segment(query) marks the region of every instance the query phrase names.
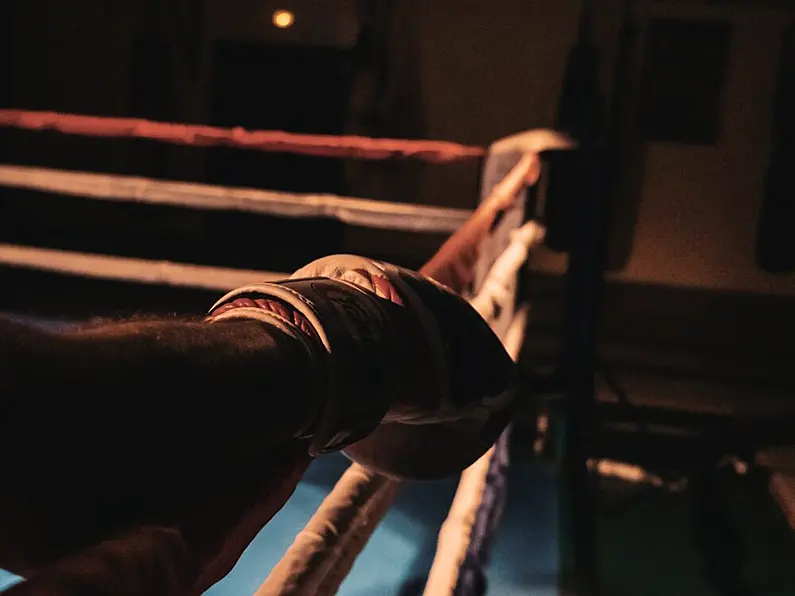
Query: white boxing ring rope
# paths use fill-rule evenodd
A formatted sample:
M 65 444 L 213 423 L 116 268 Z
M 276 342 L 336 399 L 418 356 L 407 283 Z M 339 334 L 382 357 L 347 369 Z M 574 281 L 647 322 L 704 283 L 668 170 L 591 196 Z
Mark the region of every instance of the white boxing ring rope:
M 357 464 L 352 463 L 306 525 L 297 535 L 293 543 L 256 592 L 254 596 L 291 596 L 306 595 L 318 596 L 336 593 L 352 565 L 395 498 L 400 482 L 377 474 Z
M 545 228 L 537 222 L 531 220 L 510 233 L 511 242 L 499 256 L 491 267 L 476 296 L 469 302 L 487 322 L 494 316 L 493 309 L 494 304 L 504 305 L 513 298 L 514 283 L 518 272 L 527 259 L 530 249 L 541 244 L 545 235 Z
M 0 264 L 72 275 L 109 280 L 216 290 L 224 292 L 231 287 L 238 287 L 250 283 L 252 279 L 264 281 L 274 281 L 286 279 L 290 274 L 179 263 L 162 260 L 153 260 L 103 255 L 0 243 Z
M 460 570 L 466 554 L 478 512 L 482 504 L 482 498 L 488 473 L 495 450 L 494 446 L 462 473 L 457 490 L 447 516 L 440 529 L 437 544 L 437 548 L 423 595 L 434 596 L 445 594 L 453 594 L 458 581 Z M 516 314 L 505 335 L 504 342 L 506 349 L 514 360 L 518 359 L 523 341 L 528 314 L 528 308 L 522 307 Z
M 325 194 L 299 194 L 287 192 L 157 180 L 139 177 L 78 172 L 21 166 L 0 165 L 0 186 L 40 191 L 63 195 L 102 200 L 176 206 L 209 210 L 231 210 L 296 218 L 321 217 L 331 218 L 351 225 L 418 232 L 453 233 L 471 216 L 471 210 L 399 203 Z
M 457 583 L 459 571 L 463 562 L 483 493 L 491 460 L 494 454 L 494 446 L 489 451 L 463 472 L 449 513 L 439 532 L 437 549 L 424 593 L 425 596 L 434 596 L 442 594 L 452 594 Z M 526 261 L 531 248 L 540 244 L 544 237 L 544 227 L 531 220 L 512 233 L 511 243 L 497 259 L 485 279 L 477 296 L 469 302 L 487 321 L 493 316 L 494 304 L 502 305 L 513 298 L 512 286 L 518 271 Z M 515 314 L 501 338 L 506 349 L 514 360 L 518 360 L 526 329 L 529 307 L 524 304 Z
M 393 203 L 327 195 L 309 195 L 154 180 L 144 178 L 0 165 L 0 186 L 39 191 L 91 199 L 169 205 L 212 210 L 234 210 L 294 217 L 328 217 L 358 225 L 410 231 L 453 232 L 466 223 L 473 211 Z M 373 532 L 393 502 L 400 484 L 352 463 L 259 589 L 255 596 L 288 595 L 330 595 L 336 593 Z M 286 274 L 90 254 L 0 243 L 0 264 L 96 278 L 223 290 L 256 280 L 284 279 Z M 506 248 L 506 235 L 484 248 L 478 263 L 480 283 L 471 303 L 492 326 L 513 358 L 517 358 L 523 339 L 527 310 L 521 310 L 509 320 L 501 319 L 494 305 L 507 306 L 512 315 L 516 276 L 530 249 L 543 240 L 544 228 L 533 221 L 517 228 L 524 210 L 509 210 L 499 227 L 512 232 Z M 439 534 L 437 551 L 425 591 L 426 596 L 451 595 L 477 508 L 492 450 L 471 466 L 462 475 L 450 512 Z M 550 131 L 532 131 L 501 140 L 491 146 L 485 165 L 491 178 L 517 161 L 510 156 L 523 146 L 528 152 L 527 138 L 544 148 L 545 140 L 558 147 L 562 141 Z M 491 192 L 484 183 L 484 197 Z M 495 260 L 487 253 L 501 253 Z
M 156 180 L 138 177 L 76 172 L 21 166 L 0 165 L 0 186 L 99 200 L 176 206 L 212 210 L 230 210 L 290 217 L 325 217 L 360 226 L 417 232 L 449 233 L 459 228 L 471 214 L 470 210 L 407 204 L 330 195 L 311 195 Z M 227 291 L 231 287 L 239 287 L 255 279 L 266 281 L 284 279 L 288 274 L 227 268 L 153 260 L 118 257 L 0 243 L 0 264 L 103 279 Z
M 307 195 L 293 193 L 157 180 L 140 177 L 67 171 L 36 167 L 0 164 L 0 186 L 97 200 L 165 205 L 210 210 L 229 210 L 290 217 L 327 217 L 353 225 L 414 232 L 452 233 L 459 229 L 472 214 L 471 210 L 407 204 L 325 194 Z M 0 243 L 0 264 L 113 280 L 223 290 L 248 283 L 251 279 L 272 280 L 285 277 L 283 273 L 225 268 L 158 260 L 137 259 Z M 522 132 L 496 141 L 489 149 L 485 165 L 487 171 L 494 157 L 517 151 L 536 153 L 548 149 L 567 149 L 573 145 L 566 136 L 546 128 Z

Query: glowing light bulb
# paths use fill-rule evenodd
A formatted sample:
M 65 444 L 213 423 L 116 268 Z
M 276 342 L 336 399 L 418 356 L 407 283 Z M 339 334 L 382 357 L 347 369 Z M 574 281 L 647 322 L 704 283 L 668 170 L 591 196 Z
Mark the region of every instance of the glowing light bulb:
M 279 28 L 285 29 L 290 27 L 294 24 L 295 18 L 293 13 L 287 10 L 276 10 L 273 14 L 272 19 L 273 25 Z

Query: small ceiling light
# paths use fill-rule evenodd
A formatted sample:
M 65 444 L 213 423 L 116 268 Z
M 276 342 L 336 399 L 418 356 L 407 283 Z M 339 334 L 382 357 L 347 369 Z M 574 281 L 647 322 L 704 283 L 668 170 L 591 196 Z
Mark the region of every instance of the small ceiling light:
M 285 29 L 290 27 L 294 24 L 295 18 L 293 13 L 287 10 L 276 10 L 273 14 L 272 19 L 273 25 L 279 28 Z

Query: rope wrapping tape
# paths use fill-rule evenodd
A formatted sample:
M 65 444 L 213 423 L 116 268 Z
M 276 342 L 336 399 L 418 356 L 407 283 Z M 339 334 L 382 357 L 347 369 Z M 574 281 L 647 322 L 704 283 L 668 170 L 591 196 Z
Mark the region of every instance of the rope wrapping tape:
M 488 320 L 496 319 L 499 312 L 510 306 L 514 299 L 514 294 L 516 275 L 528 257 L 531 248 L 538 246 L 544 241 L 545 227 L 535 221 L 530 221 L 510 233 L 510 243 L 494 262 L 485 279 L 481 282 L 480 289 L 477 296 L 471 300 L 472 307 Z M 497 334 L 502 336 L 502 330 Z
M 167 205 L 212 210 L 231 210 L 290 217 L 330 217 L 351 225 L 418 232 L 452 233 L 464 224 L 471 214 L 470 210 L 405 204 L 329 195 L 305 195 L 292 193 L 154 180 L 148 178 L 67 171 L 22 166 L 0 165 L 0 186 L 10 187 L 99 200 Z
M 442 141 L 378 139 L 355 136 L 310 135 L 273 131 L 248 131 L 240 127 L 226 128 L 198 125 L 155 122 L 138 119 L 88 116 L 47 112 L 15 110 L 0 110 L 0 126 L 31 130 L 53 130 L 65 134 L 98 137 L 147 139 L 174 144 L 201 147 L 230 147 L 271 152 L 286 152 L 304 155 L 379 160 L 395 158 L 412 158 L 431 163 L 447 163 L 477 159 L 485 154 L 484 148 Z
M 424 266 L 424 272 L 437 281 L 454 288 L 465 287 L 472 282 L 479 282 L 478 274 L 487 260 L 485 274 L 491 266 L 490 253 L 499 248 L 496 254 L 506 246 L 495 247 L 492 240 L 494 233 L 506 229 L 506 225 L 513 229 L 522 223 L 524 188 L 527 184 L 535 184 L 540 167 L 539 155 L 535 153 L 527 153 L 511 168 L 494 188 L 490 189 L 472 215 Z
M 485 571 L 491 557 L 491 551 L 503 513 L 507 494 L 507 473 L 510 461 L 509 452 L 509 442 L 511 427 L 510 425 L 499 438 L 489 459 L 487 471 L 480 490 L 482 497 L 474 522 L 471 527 L 470 542 L 464 558 L 459 567 L 458 578 L 453 593 L 457 596 L 482 596 L 487 593 L 487 581 Z

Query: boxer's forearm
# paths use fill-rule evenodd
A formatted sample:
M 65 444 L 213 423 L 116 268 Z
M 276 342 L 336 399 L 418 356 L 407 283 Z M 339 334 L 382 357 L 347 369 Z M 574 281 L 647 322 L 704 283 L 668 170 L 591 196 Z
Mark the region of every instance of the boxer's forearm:
M 277 330 L 255 321 L 230 321 L 211 325 L 200 321 L 154 320 L 96 324 L 56 334 L 0 319 L 0 405 L 5 423 L 0 442 L 51 443 L 69 437 L 79 442 L 93 438 L 103 442 L 117 437 L 160 440 L 171 438 L 182 443 L 195 439 L 209 441 L 232 433 L 262 442 L 288 439 L 307 419 L 314 390 L 307 357 L 301 346 Z

